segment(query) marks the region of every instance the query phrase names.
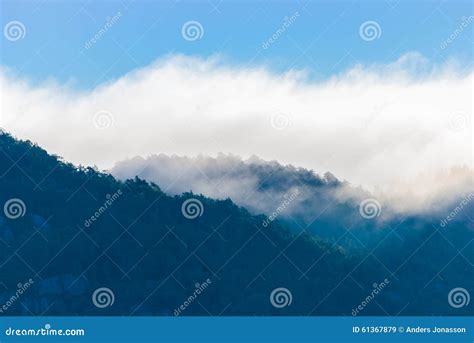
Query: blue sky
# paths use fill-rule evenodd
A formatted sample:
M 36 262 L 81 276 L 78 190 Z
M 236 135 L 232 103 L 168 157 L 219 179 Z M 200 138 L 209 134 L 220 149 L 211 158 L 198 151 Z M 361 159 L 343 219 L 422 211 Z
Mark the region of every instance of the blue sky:
M 36 82 L 52 79 L 71 82 L 75 88 L 92 88 L 104 82 L 115 79 L 132 70 L 146 66 L 161 57 L 170 54 L 181 54 L 204 57 L 219 54 L 229 63 L 247 66 L 265 65 L 274 70 L 307 69 L 317 78 L 324 78 L 349 68 L 355 64 L 388 63 L 394 61 L 407 52 L 417 51 L 436 64 L 453 58 L 465 63 L 472 62 L 473 44 L 472 23 L 443 50 L 439 47 L 460 25 L 464 18 L 473 15 L 472 1 L 343 1 L 339 2 L 305 1 L 172 1 L 1 1 L 1 22 L 3 29 L 10 21 L 20 21 L 27 31 L 22 39 L 11 41 L 1 36 L 1 65 L 8 68 L 17 75 Z M 183 39 L 181 31 L 183 24 L 189 21 L 197 21 L 203 26 L 202 39 L 191 41 Z M 359 26 L 366 21 L 376 21 L 380 27 L 380 37 L 371 41 L 360 39 Z M 84 45 L 105 26 L 107 20 L 120 12 L 121 17 L 88 49 Z M 286 18 L 296 14 L 298 16 L 266 50 L 262 46 L 283 24 Z
M 472 179 L 472 151 L 473 39 L 474 17 L 471 1 L 279 1 L 106 1 L 16 1 L 1 1 L 1 46 L 0 81 L 1 97 L 0 126 L 17 137 L 30 140 L 73 163 L 109 169 L 117 162 L 137 156 L 160 154 L 187 156 L 233 154 L 247 158 L 253 155 L 314 170 L 318 173 L 329 171 L 338 177 L 401 201 L 396 206 L 412 208 L 422 207 L 430 200 L 465 190 Z M 285 73 L 301 69 L 308 73 Z

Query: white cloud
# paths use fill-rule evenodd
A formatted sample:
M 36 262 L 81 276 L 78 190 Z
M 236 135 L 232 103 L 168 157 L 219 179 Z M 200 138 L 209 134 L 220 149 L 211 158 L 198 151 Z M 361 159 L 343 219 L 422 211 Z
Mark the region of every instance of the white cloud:
M 432 66 L 417 55 L 407 55 L 391 65 L 360 66 L 323 82 L 308 81 L 300 71 L 277 74 L 262 68 L 246 68 L 228 65 L 216 59 L 205 60 L 178 56 L 172 56 L 90 91 L 78 92 L 64 86 L 48 84 L 33 86 L 2 71 L 0 77 L 2 96 L 2 115 L 0 126 L 18 137 L 33 140 L 49 151 L 75 163 L 109 168 L 117 161 L 139 155 L 144 156 L 160 153 L 194 156 L 198 154 L 215 155 L 220 152 L 231 153 L 247 157 L 255 154 L 267 160 L 273 160 L 313 169 L 320 174 L 328 170 L 338 177 L 374 190 L 396 194 L 410 192 L 415 178 L 448 173 L 453 167 L 462 166 L 472 167 L 472 123 L 473 71 L 461 73 L 458 68 L 446 66 Z M 416 184 L 417 194 L 423 194 L 424 199 L 446 188 L 454 180 L 441 179 L 439 184 Z M 94 115 L 100 111 L 109 111 L 113 118 L 112 126 L 99 130 L 94 123 Z

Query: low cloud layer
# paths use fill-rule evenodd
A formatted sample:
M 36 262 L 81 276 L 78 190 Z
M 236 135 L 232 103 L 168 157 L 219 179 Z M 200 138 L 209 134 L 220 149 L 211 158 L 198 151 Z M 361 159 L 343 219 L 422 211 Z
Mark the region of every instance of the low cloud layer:
M 172 56 L 90 91 L 76 91 L 64 85 L 52 84 L 32 85 L 4 70 L 0 73 L 0 84 L 2 91 L 2 112 L 0 126 L 18 137 L 35 141 L 49 151 L 77 164 L 96 165 L 102 169 L 111 168 L 115 162 L 136 156 L 147 156 L 159 153 L 193 156 L 200 154 L 215 156 L 220 152 L 237 154 L 246 158 L 252 155 L 308 168 L 322 174 L 328 171 L 343 179 L 398 200 L 401 204 L 411 198 L 417 198 L 421 202 L 441 196 L 448 197 L 466 187 L 472 187 L 472 93 L 473 72 L 452 65 L 432 66 L 415 53 L 389 65 L 359 66 L 332 79 L 318 82 L 306 79 L 304 73 L 293 71 L 283 74 L 277 74 L 263 68 L 247 68 L 229 65 L 218 59 L 202 59 Z
M 309 222 L 329 203 L 339 202 L 337 197 L 345 185 L 329 173 L 321 177 L 307 170 L 290 166 L 283 166 L 276 162 L 268 162 L 252 156 L 249 160 L 243 160 L 237 156 L 220 154 L 217 158 L 201 156 L 194 158 L 160 155 L 151 156 L 146 159 L 138 157 L 117 163 L 110 173 L 118 178 L 124 180 L 137 176 L 160 185 L 166 193 L 175 195 L 190 191 L 217 199 L 231 199 L 237 204 L 246 208 L 255 214 L 270 214 L 280 208 L 284 207 L 279 214 L 286 216 L 304 217 Z
M 323 212 L 333 213 L 336 208 L 339 212 L 337 218 L 341 219 L 348 211 L 358 207 L 360 203 L 367 199 L 376 198 L 386 219 L 399 214 L 434 214 L 446 212 L 474 189 L 472 180 L 473 174 L 469 168 L 454 168 L 447 172 L 438 174 L 429 174 L 406 183 L 394 185 L 390 192 L 375 190 L 371 193 L 360 187 L 356 187 L 348 182 L 338 180 L 331 172 L 320 176 L 310 170 L 289 165 L 285 166 L 275 161 L 265 161 L 254 156 L 245 161 L 237 156 L 220 154 L 215 158 L 200 156 L 193 158 L 160 154 L 151 156 L 147 158 L 137 157 L 119 162 L 109 171 L 116 177 L 122 180 L 139 177 L 159 185 L 166 193 L 176 195 L 189 191 L 218 199 L 232 199 L 235 203 L 248 209 L 255 214 L 263 213 L 269 215 L 283 207 L 281 215 L 301 219 L 308 223 Z

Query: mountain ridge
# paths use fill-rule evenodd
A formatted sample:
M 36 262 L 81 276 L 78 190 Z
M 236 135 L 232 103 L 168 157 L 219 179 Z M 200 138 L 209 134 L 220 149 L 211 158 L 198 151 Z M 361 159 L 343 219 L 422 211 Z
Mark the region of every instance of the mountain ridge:
M 228 200 L 215 200 L 191 193 L 170 197 L 157 185 L 138 178 L 122 181 L 88 167 L 76 167 L 47 152 L 29 141 L 19 141 L 4 132 L 0 137 L 0 203 L 5 205 L 11 200 L 20 199 L 26 207 L 20 214 L 4 212 L 0 217 L 0 268 L 3 276 L 0 303 L 7 304 L 19 283 L 32 279 L 33 285 L 2 314 L 13 315 L 170 315 L 208 279 L 213 283 L 179 315 L 348 315 L 385 279 L 391 281 L 375 301 L 367 305 L 358 315 L 423 314 L 470 315 L 471 308 L 454 309 L 447 304 L 446 296 L 450 289 L 466 282 L 464 275 L 473 268 L 465 262 L 472 259 L 464 226 L 454 221 L 445 233 L 448 239 L 459 236 L 453 247 L 446 245 L 440 233 L 412 217 L 410 226 L 421 228 L 409 239 L 395 245 L 395 232 L 407 233 L 396 228 L 384 232 L 385 244 L 377 245 L 372 253 L 362 257 L 337 244 L 326 243 L 311 232 L 291 230 L 279 217 L 262 227 L 266 216 L 255 216 Z M 286 288 L 292 296 L 291 306 L 277 307 L 271 302 L 272 291 Z M 113 304 L 107 307 L 96 306 L 93 294 L 104 288 L 109 289 L 115 298 Z M 199 212 L 182 210 L 187 200 L 193 200 Z M 451 268 L 443 270 L 443 280 L 437 280 L 436 275 L 451 258 Z M 423 262 L 428 255 L 433 264 L 426 266 Z M 469 290 L 472 284 L 463 285 Z

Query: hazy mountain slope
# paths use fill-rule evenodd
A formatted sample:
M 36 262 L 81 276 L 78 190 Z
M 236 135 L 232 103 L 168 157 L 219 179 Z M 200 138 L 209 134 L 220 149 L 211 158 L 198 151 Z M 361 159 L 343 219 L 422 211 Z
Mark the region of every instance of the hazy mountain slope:
M 309 197 L 321 203 L 336 200 L 338 195 L 337 191 L 346 185 L 329 173 L 321 177 L 306 169 L 289 166 L 283 166 L 276 162 L 267 162 L 255 157 L 245 160 L 235 156 L 222 154 L 215 158 L 200 156 L 195 158 L 161 155 L 150 156 L 146 159 L 138 157 L 116 163 L 111 173 L 119 179 L 127 179 L 136 176 L 164 185 L 167 193 L 174 194 L 180 194 L 190 190 L 207 195 L 214 198 L 230 198 L 240 205 L 246 207 L 255 213 L 271 213 L 280 205 L 284 198 L 297 190 L 299 194 L 285 209 L 281 214 L 287 216 L 295 214 L 302 216 L 309 208 L 302 210 L 301 206 Z
M 416 238 L 396 244 L 396 237 L 390 237 L 371 254 L 350 256 L 342 250 L 324 243 L 311 234 L 288 231 L 278 219 L 262 225 L 266 217 L 252 215 L 229 200 L 218 201 L 188 193 L 181 196 L 168 196 L 157 186 L 138 179 L 119 182 L 112 177 L 89 168 L 78 168 L 62 162 L 31 143 L 16 140 L 4 133 L 0 137 L 0 203 L 6 205 L 11 200 L 20 199 L 24 206 L 20 211 L 4 210 L 0 220 L 0 260 L 1 282 L 0 303 L 10 304 L 2 314 L 97 315 L 170 315 L 187 301 L 183 315 L 348 315 L 386 278 L 389 282 L 383 291 L 361 311 L 360 315 L 411 314 L 442 314 L 465 315 L 471 313 L 471 307 L 456 309 L 448 305 L 446 298 L 450 288 L 461 286 L 472 290 L 472 282 L 464 276 L 474 270 L 466 261 L 472 258 L 469 247 L 460 254 L 458 246 L 468 244 L 465 227 L 457 225 L 451 227 L 460 239 L 452 247 L 443 242 L 444 237 L 423 223 L 410 218 L 409 226 L 418 229 Z M 281 308 L 273 306 L 270 300 L 271 291 L 281 287 L 287 288 L 292 294 L 291 305 Z M 114 294 L 114 305 L 104 308 L 95 306 L 92 298 L 95 291 L 104 287 L 109 288 Z M 182 212 L 183 203 L 190 198 L 198 199 L 203 205 L 203 214 L 192 220 L 193 212 Z M 20 283 L 25 284 L 30 278 L 35 282 L 15 302 L 9 301 Z M 209 279 L 208 287 L 190 303 L 189 297 Z
M 224 199 L 229 198 L 237 204 L 246 208 L 253 214 L 265 214 L 271 218 L 276 217 L 295 230 L 306 229 L 320 237 L 354 252 L 370 250 L 383 240 L 387 232 L 384 228 L 395 227 L 409 237 L 413 235 L 418 236 L 421 228 L 426 227 L 439 226 L 442 219 L 465 198 L 472 194 L 474 199 L 474 189 L 466 189 L 453 201 L 445 203 L 445 194 L 434 203 L 445 205 L 433 206 L 427 203 L 424 210 L 413 214 L 395 211 L 391 202 L 384 198 L 375 199 L 374 195 L 345 181 L 341 181 L 329 173 L 320 176 L 310 170 L 282 165 L 274 161 L 268 162 L 255 157 L 245 160 L 235 156 L 222 154 L 215 158 L 201 156 L 194 158 L 161 155 L 146 158 L 138 157 L 117 163 L 110 173 L 123 180 L 137 176 L 156 183 L 163 187 L 167 193 L 178 194 L 189 191 L 198 192 L 210 197 Z M 474 214 L 474 201 L 469 200 L 462 213 L 449 224 L 459 223 L 462 227 L 472 227 L 472 222 L 464 215 L 470 212 Z M 413 231 L 412 226 L 399 224 L 411 220 L 416 224 L 417 230 Z M 463 171 L 468 175 L 470 171 Z
M 373 264 L 398 281 L 403 289 L 395 298 L 402 294 L 411 294 L 410 313 L 428 313 L 427 304 L 413 305 L 425 295 L 432 296 L 430 302 L 436 302 L 435 293 L 441 292 L 445 298 L 449 292 L 449 285 L 472 289 L 474 282 L 464 276 L 473 271 L 474 253 L 474 189 L 466 189 L 454 200 L 446 201 L 450 194 L 441 194 L 440 198 L 426 204 L 424 209 L 413 214 L 394 211 L 391 203 L 380 202 L 373 207 L 361 206 L 366 199 L 372 206 L 374 196 L 360 188 L 356 188 L 328 173 L 322 177 L 309 170 L 282 165 L 276 162 L 267 162 L 255 157 L 245 161 L 235 156 L 221 155 L 216 158 L 205 157 L 191 158 L 161 155 L 157 155 L 144 159 L 140 157 L 118 163 L 111 172 L 120 178 L 137 175 L 169 188 L 172 193 L 193 190 L 221 198 L 228 196 L 237 203 L 245 206 L 253 213 L 264 213 L 270 218 L 276 217 L 296 232 L 306 231 L 341 248 L 347 253 L 363 259 L 369 256 L 374 258 Z M 470 170 L 459 170 L 454 172 L 468 175 Z
M 246 208 L 253 214 L 263 214 L 286 221 L 289 226 L 299 231 L 317 220 L 324 223 L 322 228 L 312 228 L 321 236 L 334 242 L 338 237 L 339 231 L 335 227 L 341 229 L 351 226 L 354 220 L 359 221 L 361 218 L 358 212 L 358 203 L 355 199 L 363 199 L 369 196 L 365 191 L 353 188 L 328 173 L 322 177 L 306 169 L 289 166 L 283 166 L 276 162 L 267 162 L 255 157 L 245 161 L 234 155 L 221 155 L 216 158 L 204 157 L 191 158 L 174 156 L 156 155 L 146 159 L 139 157 L 117 163 L 110 173 L 123 180 L 137 176 L 161 185 L 168 194 L 179 194 L 189 191 L 200 193 L 213 198 L 224 199 L 229 198 L 237 204 Z M 347 189 L 351 190 L 352 197 L 348 198 L 345 194 Z
M 23 283 L 32 278 L 35 284 L 9 309 L 8 314 L 86 314 L 172 314 L 193 292 L 196 283 L 202 283 L 209 278 L 213 284 L 183 314 L 250 314 L 307 314 L 325 295 L 326 291 L 334 287 L 354 264 L 339 252 L 316 241 L 308 235 L 293 236 L 276 222 L 263 229 L 260 225 L 262 218 L 252 216 L 229 201 L 216 201 L 201 197 L 196 197 L 203 203 L 204 213 L 196 219 L 184 218 L 181 209 L 184 200 L 195 196 L 188 194 L 178 197 L 166 196 L 158 187 L 139 180 L 118 182 L 110 176 L 90 169 L 78 169 L 71 165 L 63 163 L 31 143 L 17 141 L 2 133 L 0 159 L 0 196 L 2 204 L 13 198 L 21 199 L 27 209 L 24 216 L 14 219 L 2 215 L 0 230 L 3 248 L 0 252 L 2 279 L 5 290 L 0 298 L 6 301 L 19 283 Z M 269 301 L 270 292 L 277 287 L 286 287 L 292 290 L 295 298 L 293 306 L 281 310 L 274 308 Z M 112 308 L 97 309 L 91 301 L 92 292 L 101 286 L 112 289 L 116 297 Z M 321 313 L 334 314 L 344 311 L 336 298 L 324 302 L 318 309 Z M 115 199 L 109 207 L 87 226 L 86 221 L 103 206 L 107 199 Z M 347 299 L 345 312 L 350 312 L 349 304 L 357 300 L 351 292 L 345 292 L 351 299 Z M 307 271 L 307 276 L 300 281 L 301 271 Z M 317 267 L 309 268 L 318 259 Z M 286 248 L 284 257 L 279 253 Z

